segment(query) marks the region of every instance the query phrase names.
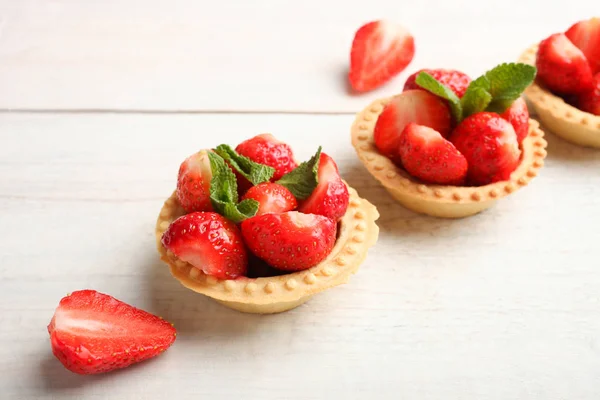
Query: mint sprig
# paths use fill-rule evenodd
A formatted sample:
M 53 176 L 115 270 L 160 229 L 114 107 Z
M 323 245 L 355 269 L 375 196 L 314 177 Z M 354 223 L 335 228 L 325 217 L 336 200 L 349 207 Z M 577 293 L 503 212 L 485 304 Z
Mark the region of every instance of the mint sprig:
M 217 154 L 218 154 L 226 161 L 239 173 L 254 185 L 258 185 L 259 183 L 268 182 L 273 176 L 275 169 L 269 166 L 257 163 L 246 157 L 239 154 L 232 148 L 229 145 L 221 144 L 215 150 Z
M 321 145 L 314 156 L 309 160 L 300 164 L 298 167 L 281 177 L 276 183 L 285 187 L 299 200 L 307 199 L 318 185 L 318 172 L 321 150 L 322 150 Z
M 438 81 L 431 75 L 426 72 L 420 72 L 415 81 L 417 85 L 437 96 L 447 100 L 453 117 L 455 121 L 461 121 L 463 112 L 461 102 L 458 96 L 449 88 Z
M 218 213 L 229 219 L 235 223 L 238 223 L 257 214 L 259 204 L 256 200 L 248 199 L 238 203 L 238 199 L 237 184 L 235 176 L 222 157 L 214 152 L 208 152 L 212 175 L 210 190 L 210 197 L 213 208 Z

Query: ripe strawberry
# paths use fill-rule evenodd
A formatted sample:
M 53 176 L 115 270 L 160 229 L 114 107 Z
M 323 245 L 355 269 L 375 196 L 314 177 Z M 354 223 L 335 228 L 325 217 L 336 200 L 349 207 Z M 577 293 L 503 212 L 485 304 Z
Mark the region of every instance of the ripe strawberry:
M 566 32 L 565 34 L 575 46 L 579 48 L 586 57 L 594 73 L 600 73 L 600 17 L 596 17 L 588 20 L 580 21 L 571 26 Z
M 467 181 L 471 184 L 478 186 L 509 179 L 511 173 L 519 166 L 521 152 L 519 148 L 515 131 L 512 125 L 496 113 L 488 112 L 479 112 L 464 119 L 453 132 L 449 139 L 466 158 L 469 166 Z
M 275 172 L 272 181 L 277 180 L 287 173 L 294 169 L 297 165 L 295 161 L 291 147 L 283 142 L 279 141 L 270 134 L 260 134 L 239 144 L 236 148 L 237 153 L 249 158 L 255 162 L 275 168 Z
M 404 168 L 409 174 L 426 182 L 443 185 L 454 185 L 459 186 L 464 184 L 468 167 L 466 158 L 448 141 L 433 129 L 413 123 L 409 123 L 402 133 L 399 148 L 399 154 Z
M 353 89 L 359 92 L 364 92 L 372 90 L 382 85 L 405 69 L 414 57 L 415 49 L 414 38 L 405 28 L 386 21 L 375 21 L 363 25 L 355 34 L 352 45 L 350 58 L 349 81 Z
M 537 75 L 541 82 L 550 90 L 559 94 L 575 94 L 584 92 L 591 89 L 593 76 L 589 63 L 584 54 L 562 33 L 552 35 L 546 39 L 540 42 L 537 54 L 536 66 L 538 70 Z
M 297 271 L 307 269 L 316 265 L 326 258 L 332 250 L 336 240 L 336 223 L 327 217 L 311 214 L 305 214 L 295 211 L 291 211 L 281 214 L 266 214 L 250 218 L 241 222 L 241 231 L 247 245 L 254 254 L 276 268 L 287 271 Z
M 219 214 L 212 212 L 194 212 L 180 217 L 172 222 L 162 237 L 162 243 L 165 248 L 171 251 L 180 259 L 189 263 L 206 274 L 219 279 L 234 279 L 245 274 L 247 270 L 247 255 L 240 232 L 234 223 Z
M 346 185 L 342 180 L 339 174 L 338 168 L 334 160 L 325 153 L 321 153 L 319 161 L 318 176 L 318 184 L 309 197 L 302 202 L 298 209 L 301 213 L 322 215 L 337 221 L 344 215 L 347 209 L 349 201 L 349 193 Z
M 208 150 L 203 150 L 190 156 L 183 162 L 179 168 L 176 194 L 180 203 L 186 212 L 203 211 L 208 211 L 212 210 L 210 198 L 210 185 L 212 177 L 212 173 L 208 156 Z
M 242 200 L 249 199 L 253 199 L 259 202 L 259 208 L 256 215 L 260 215 L 270 213 L 281 213 L 293 210 L 297 207 L 297 201 L 291 192 L 285 187 L 275 183 L 265 182 L 250 188 L 242 198 Z
M 61 300 L 48 327 L 53 355 L 69 370 L 78 374 L 97 374 L 127 367 L 135 363 L 154 357 L 170 347 L 175 340 L 176 332 L 172 325 L 158 317 L 120 301 L 108 295 L 91 290 L 80 290 L 72 293 Z
M 597 73 L 594 78 L 594 89 L 584 93 L 580 95 L 577 99 L 576 103 L 579 109 L 586 112 L 600 116 L 600 73 Z
M 460 98 L 464 95 L 471 81 L 469 76 L 459 71 L 444 69 L 422 69 L 409 76 L 406 81 L 404 87 L 404 91 L 417 89 L 424 90 L 416 84 L 416 78 L 420 72 L 426 72 L 435 78 L 435 79 L 449 88 Z
M 512 124 L 516 134 L 518 143 L 521 144 L 524 138 L 528 135 L 529 129 L 529 114 L 526 102 L 523 98 L 519 98 L 513 102 L 512 105 L 501 114 L 501 117 L 505 119 Z
M 374 139 L 376 146 L 383 155 L 397 162 L 399 161 L 398 154 L 398 148 L 400 140 L 400 136 L 407 124 L 412 122 L 429 127 L 439 132 L 442 136 L 447 137 L 451 130 L 452 118 L 448 107 L 444 100 L 424 90 L 408 90 L 394 97 L 379 116 L 374 129 Z

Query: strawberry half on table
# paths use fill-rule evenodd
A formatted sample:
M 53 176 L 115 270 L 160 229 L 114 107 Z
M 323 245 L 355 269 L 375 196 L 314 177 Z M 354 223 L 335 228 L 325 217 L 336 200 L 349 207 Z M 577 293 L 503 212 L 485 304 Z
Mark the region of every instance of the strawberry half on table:
M 80 290 L 72 293 L 61 300 L 48 327 L 53 355 L 69 370 L 78 374 L 98 374 L 120 369 L 156 356 L 169 348 L 176 339 L 176 330 L 171 324 L 158 317 L 120 301 L 108 295 L 91 290 Z

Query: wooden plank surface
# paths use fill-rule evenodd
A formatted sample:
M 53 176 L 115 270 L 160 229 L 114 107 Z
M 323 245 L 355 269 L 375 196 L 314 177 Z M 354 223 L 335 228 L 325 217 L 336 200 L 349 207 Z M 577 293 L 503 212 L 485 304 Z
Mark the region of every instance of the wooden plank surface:
M 597 400 L 600 394 L 600 280 L 599 249 L 600 152 L 574 147 L 550 135 L 549 158 L 540 176 L 528 187 L 499 202 L 495 208 L 472 218 L 450 222 L 416 215 L 395 204 L 360 165 L 348 141 L 351 116 L 32 114 L 0 114 L 0 320 L 0 397 L 8 399 L 278 399 L 446 399 L 485 400 L 562 399 Z M 294 146 L 300 158 L 307 158 L 319 143 L 335 157 L 346 180 L 380 209 L 381 239 L 348 285 L 327 291 L 296 310 L 273 316 L 245 315 L 226 309 L 178 285 L 159 261 L 154 246 L 153 225 L 164 198 L 171 192 L 180 160 L 196 150 L 223 142 L 236 143 L 252 134 L 269 131 Z M 81 377 L 65 371 L 51 354 L 46 327 L 60 298 L 72 290 L 94 288 L 163 316 L 180 329 L 176 344 L 162 356 L 120 372 L 94 377 Z

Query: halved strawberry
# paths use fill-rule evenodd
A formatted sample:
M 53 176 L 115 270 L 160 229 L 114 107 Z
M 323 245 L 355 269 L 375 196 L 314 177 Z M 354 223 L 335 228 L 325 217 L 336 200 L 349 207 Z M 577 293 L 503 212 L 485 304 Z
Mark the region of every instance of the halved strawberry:
M 585 55 L 562 33 L 550 35 L 547 39 L 540 42 L 537 54 L 536 64 L 537 70 L 537 76 L 542 83 L 550 90 L 559 94 L 575 94 L 584 92 L 591 90 L 593 77 L 591 68 Z
M 350 59 L 349 80 L 353 89 L 359 92 L 364 92 L 372 90 L 382 85 L 405 69 L 414 57 L 415 49 L 414 38 L 405 28 L 387 21 L 373 21 L 362 26 L 355 34 L 352 45 Z
M 409 76 L 406 80 L 403 91 L 418 89 L 423 90 L 420 86 L 416 84 L 416 77 L 422 72 L 426 72 L 438 81 L 449 88 L 460 98 L 464 95 L 471 81 L 470 77 L 462 72 L 456 70 L 442 69 L 422 69 Z
M 579 48 L 586 57 L 594 73 L 600 73 L 600 17 L 595 17 L 590 19 L 577 22 L 568 29 L 565 34 L 575 46 Z
M 275 172 L 271 181 L 275 181 L 285 174 L 296 168 L 297 164 L 295 161 L 291 147 L 285 143 L 278 140 L 271 134 L 260 134 L 241 143 L 235 148 L 236 152 L 260 164 L 266 165 L 274 168 Z
M 172 222 L 161 238 L 164 247 L 172 252 L 180 259 L 187 262 L 207 274 L 220 279 L 233 279 L 246 274 L 248 261 L 246 252 L 240 232 L 234 223 L 219 214 L 212 212 L 194 212 L 180 217 Z
M 523 98 L 519 98 L 513 102 L 509 108 L 504 111 L 500 116 L 505 119 L 512 124 L 516 134 L 518 143 L 521 144 L 524 138 L 528 135 L 529 129 L 529 114 L 526 102 Z
M 349 194 L 347 186 L 342 180 L 339 174 L 338 168 L 334 160 L 325 153 L 321 153 L 319 161 L 318 176 L 318 183 L 316 187 L 308 198 L 302 201 L 298 209 L 301 212 L 307 214 L 315 214 L 322 215 L 337 221 L 344 215 L 347 209 L 349 201 Z
M 208 211 L 212 210 L 210 198 L 210 185 L 212 177 L 212 173 L 210 163 L 208 156 L 208 150 L 202 150 L 190 156 L 181 164 L 178 173 L 177 188 L 176 192 L 179 202 L 186 212 L 203 211 Z
M 521 152 L 519 148 L 515 131 L 512 125 L 497 114 L 492 112 L 479 112 L 464 119 L 454 130 L 449 139 L 453 143 L 457 150 L 461 152 L 467 160 L 469 167 L 467 178 L 468 183 L 478 186 L 509 179 L 511 174 L 519 165 Z
M 442 137 L 440 133 L 431 128 L 413 123 L 409 123 L 402 133 L 399 148 L 399 154 L 404 168 L 409 174 L 426 182 L 443 185 L 464 185 L 468 167 L 466 158 L 447 140 Z
M 432 128 L 445 137 L 450 133 L 452 125 L 452 119 L 450 111 L 444 100 L 424 90 L 408 90 L 392 98 L 379 117 L 374 128 L 374 139 L 376 146 L 382 154 L 399 163 L 398 150 L 401 133 L 408 124 L 412 122 Z
M 310 268 L 318 264 L 328 256 L 336 242 L 336 223 L 329 218 L 320 215 L 306 214 L 295 211 L 290 211 L 282 214 L 266 214 L 249 218 L 241 223 L 242 234 L 249 249 L 257 256 L 276 268 L 287 271 L 297 271 Z
M 265 182 L 250 188 L 242 198 L 242 200 L 251 199 L 257 200 L 259 204 L 259 208 L 256 215 L 261 215 L 269 213 L 281 213 L 293 210 L 297 207 L 297 200 L 287 188 L 278 184 L 269 182 Z
M 583 111 L 596 115 L 600 115 L 600 73 L 597 73 L 594 78 L 594 84 L 593 89 L 587 92 L 581 94 L 576 100 L 577 107 Z
M 120 301 L 108 295 L 91 290 L 80 290 L 72 293 L 61 300 L 48 327 L 53 354 L 69 370 L 78 374 L 97 374 L 127 367 L 132 364 L 154 357 L 170 347 L 175 340 L 176 331 L 171 324 L 158 317 Z

